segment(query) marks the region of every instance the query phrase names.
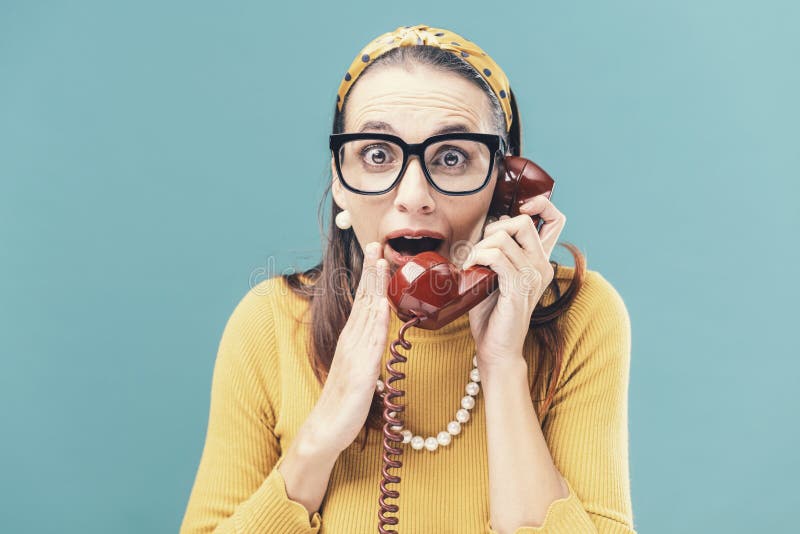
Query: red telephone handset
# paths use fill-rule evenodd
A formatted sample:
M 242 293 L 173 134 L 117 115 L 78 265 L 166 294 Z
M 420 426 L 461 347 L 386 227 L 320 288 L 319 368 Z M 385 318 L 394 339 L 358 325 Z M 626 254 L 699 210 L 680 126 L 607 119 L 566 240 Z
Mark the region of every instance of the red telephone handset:
M 425 329 L 439 329 L 472 308 L 497 289 L 497 274 L 487 266 L 475 265 L 463 271 L 459 270 L 445 258 L 434 252 L 421 252 L 397 270 L 391 279 L 388 290 L 389 303 L 399 318 L 406 321 L 417 315 L 420 319 L 415 326 Z M 505 156 L 500 166 L 498 179 L 489 211 L 490 216 L 499 217 L 504 214 L 513 217 L 520 214 L 519 207 L 530 198 L 544 194 L 550 199 L 555 181 L 533 161 L 517 156 Z M 533 219 L 538 231 L 540 219 L 536 214 Z
M 399 417 L 405 407 L 391 400 L 404 395 L 404 390 L 393 387 L 391 383 L 405 378 L 405 374 L 393 368 L 394 364 L 406 361 L 405 357 L 397 351 L 397 346 L 408 349 L 412 346 L 404 337 L 405 331 L 411 326 L 432 330 L 439 329 L 465 313 L 494 292 L 498 286 L 497 274 L 487 266 L 475 265 L 462 271 L 435 252 L 427 251 L 416 255 L 397 270 L 390 280 L 388 294 L 390 306 L 404 322 L 396 339 L 389 346 L 393 357 L 385 366 L 390 377 L 386 381 L 383 396 L 383 478 L 380 487 L 378 531 L 382 534 L 397 534 L 396 530 L 386 530 L 385 525 L 398 525 L 398 518 L 386 514 L 398 512 L 398 505 L 388 503 L 387 499 L 399 499 L 399 491 L 387 489 L 386 484 L 400 482 L 400 476 L 389 474 L 388 469 L 402 467 L 402 460 L 389 458 L 389 455 L 402 455 L 403 449 L 392 445 L 403 441 L 403 437 L 392 427 L 403 424 Z M 498 217 L 505 214 L 513 217 L 519 215 L 519 207 L 530 198 L 544 194 L 550 199 L 555 181 L 533 161 L 517 156 L 506 156 L 501 160 L 498 178 L 488 215 Z M 537 214 L 532 217 L 538 232 L 540 219 Z

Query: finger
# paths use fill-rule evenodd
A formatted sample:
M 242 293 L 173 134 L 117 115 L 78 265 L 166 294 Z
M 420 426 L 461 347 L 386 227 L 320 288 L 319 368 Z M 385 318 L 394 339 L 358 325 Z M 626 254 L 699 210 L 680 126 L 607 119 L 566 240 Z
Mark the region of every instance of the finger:
M 365 289 L 364 296 L 361 301 L 360 307 L 364 308 L 364 316 L 366 323 L 362 327 L 368 330 L 378 326 L 382 327 L 388 325 L 388 288 L 390 276 L 389 264 L 387 260 L 379 257 L 375 261 L 374 265 L 370 265 L 370 270 L 364 282 Z
M 514 267 L 519 270 L 531 265 L 532 261 L 528 256 L 526 251 L 505 231 L 501 230 L 492 233 L 491 235 L 478 242 L 473 249 L 500 248 L 510 260 Z M 470 256 L 465 263 L 466 267 L 462 266 L 462 268 L 466 268 L 475 262 L 470 260 Z
M 517 271 L 511 261 L 501 249 L 497 248 L 486 248 L 484 249 L 474 249 L 474 259 L 468 266 L 477 264 L 489 267 L 496 272 L 505 281 L 511 280 Z
M 544 222 L 539 232 L 539 237 L 548 259 L 565 225 L 566 219 L 565 215 L 555 207 L 551 200 L 544 195 L 538 195 L 522 205 L 519 209 L 520 213 L 524 213 L 530 215 L 534 215 L 538 214 Z
M 376 279 L 376 262 L 380 254 L 380 244 L 376 242 L 370 242 L 365 246 L 364 257 L 359 285 L 356 294 L 356 299 L 363 300 L 365 296 L 375 293 Z
M 376 274 L 376 264 L 377 258 L 380 254 L 380 245 L 375 242 L 370 242 L 365 247 L 361 274 L 350 315 L 348 319 L 348 324 L 351 324 L 355 331 L 363 333 L 366 323 L 369 319 L 369 313 L 370 302 L 375 294 Z
M 370 365 L 380 367 L 381 360 L 386 346 L 388 336 L 389 314 L 390 309 L 387 296 L 387 289 L 389 281 L 389 265 L 386 259 L 378 258 L 375 267 L 376 271 L 374 287 L 374 293 L 370 294 L 365 300 L 364 306 L 365 310 L 365 320 L 362 326 L 362 338 L 368 350 L 365 354 L 368 358 L 366 363 Z
M 388 333 L 389 315 L 389 309 L 388 300 L 386 296 L 378 294 L 373 294 L 367 301 L 369 302 L 365 306 L 365 323 L 363 326 L 363 333 L 370 348 L 381 348 L 381 355 L 382 350 L 385 346 Z M 378 269 L 388 269 L 388 265 L 383 267 L 379 266 Z M 378 262 L 387 262 L 382 259 Z M 376 284 L 379 289 L 380 283 Z
M 484 232 L 484 237 L 503 231 L 513 237 L 525 251 L 534 255 L 534 257 L 544 259 L 548 257 L 546 254 L 532 219 L 529 215 L 524 214 L 512 218 L 499 220 L 487 226 Z
M 386 298 L 388 295 L 388 287 L 390 280 L 390 267 L 388 261 L 383 258 L 378 258 L 376 262 L 376 269 L 377 273 L 376 282 L 376 291 L 379 296 Z
M 501 248 L 490 248 L 478 250 L 475 254 L 476 258 L 474 263 L 488 266 L 498 273 L 500 286 L 504 295 L 519 294 L 529 297 L 533 295 L 541 294 L 544 276 L 543 272 L 548 270 L 552 273 L 552 267 L 548 261 L 543 268 L 528 264 L 518 270 Z

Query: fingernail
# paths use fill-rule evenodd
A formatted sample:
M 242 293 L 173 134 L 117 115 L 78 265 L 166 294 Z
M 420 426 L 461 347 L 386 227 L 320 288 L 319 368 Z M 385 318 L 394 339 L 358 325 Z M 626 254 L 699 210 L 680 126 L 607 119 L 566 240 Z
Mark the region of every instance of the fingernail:
M 471 251 L 470 253 L 462 264 L 461 269 L 461 270 L 465 270 L 466 269 L 470 266 L 472 265 L 473 256 L 474 256 Z
M 376 242 L 371 242 L 367 245 L 366 249 L 367 257 L 370 259 L 374 259 L 378 256 L 377 255 L 379 244 Z

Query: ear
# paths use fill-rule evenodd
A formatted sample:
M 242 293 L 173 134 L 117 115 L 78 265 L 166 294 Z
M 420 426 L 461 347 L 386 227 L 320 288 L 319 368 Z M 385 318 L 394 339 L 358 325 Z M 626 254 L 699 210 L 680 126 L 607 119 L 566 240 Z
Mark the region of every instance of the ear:
M 332 182 L 331 193 L 336 204 L 342 209 L 347 209 L 346 200 L 346 196 L 344 188 L 339 180 L 335 165 L 335 161 L 333 157 L 331 157 L 331 170 Z

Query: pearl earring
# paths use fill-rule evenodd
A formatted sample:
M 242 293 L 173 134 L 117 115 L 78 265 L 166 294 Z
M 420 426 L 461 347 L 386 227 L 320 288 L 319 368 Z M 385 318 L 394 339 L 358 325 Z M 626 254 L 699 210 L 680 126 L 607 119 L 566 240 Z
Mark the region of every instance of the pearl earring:
M 346 230 L 352 227 L 350 213 L 348 210 L 343 210 L 335 216 L 335 222 L 337 227 L 343 230 Z

